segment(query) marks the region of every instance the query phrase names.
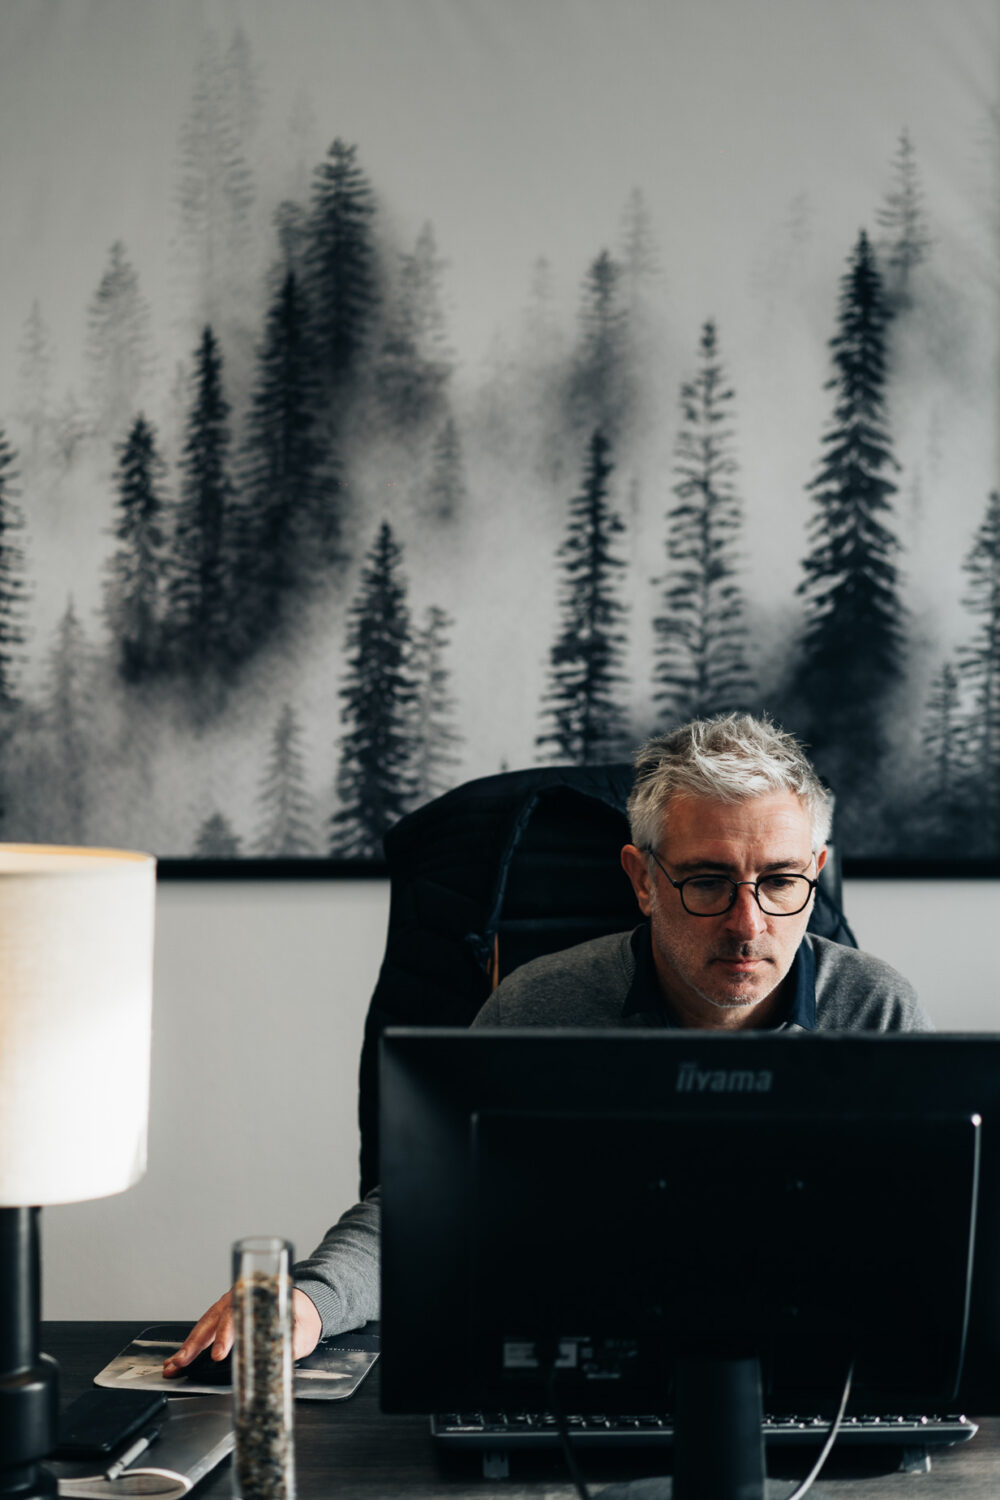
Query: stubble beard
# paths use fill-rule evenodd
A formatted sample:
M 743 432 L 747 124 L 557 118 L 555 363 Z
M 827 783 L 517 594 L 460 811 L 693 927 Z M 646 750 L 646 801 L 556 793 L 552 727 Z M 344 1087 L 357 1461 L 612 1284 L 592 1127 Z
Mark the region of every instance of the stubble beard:
M 723 1010 L 743 1009 L 753 1006 L 766 997 L 765 995 L 738 993 L 722 998 L 708 994 L 703 994 L 703 998 L 715 1008 Z
M 747 1010 L 767 998 L 775 986 L 770 987 L 763 993 L 758 993 L 755 987 L 749 991 L 739 979 L 731 981 L 729 992 L 723 995 L 708 992 L 698 980 L 693 972 L 686 973 L 678 967 L 675 971 L 677 975 L 691 990 L 712 1007 L 721 1011 Z M 710 960 L 720 958 L 742 958 L 765 957 L 754 953 L 752 942 L 737 943 L 735 951 L 711 954 Z M 654 895 L 649 914 L 654 923 L 659 914 L 657 908 L 658 904 Z
M 750 990 L 738 980 L 734 980 L 728 993 L 722 997 L 704 992 L 703 998 L 714 1007 L 721 1010 L 745 1009 L 761 1002 L 770 994 L 770 990 L 759 994 L 755 986 Z M 766 956 L 753 953 L 753 944 L 741 943 L 736 952 L 725 952 L 713 955 L 713 959 L 747 959 L 756 958 L 766 961 Z

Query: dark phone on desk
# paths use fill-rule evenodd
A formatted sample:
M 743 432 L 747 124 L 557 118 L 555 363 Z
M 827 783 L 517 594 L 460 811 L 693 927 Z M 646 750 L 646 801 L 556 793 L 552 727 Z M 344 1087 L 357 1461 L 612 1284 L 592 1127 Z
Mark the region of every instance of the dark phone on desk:
M 57 1440 L 54 1456 L 58 1458 L 101 1458 L 113 1453 L 129 1439 L 140 1436 L 166 1407 L 166 1396 L 146 1391 L 124 1391 L 94 1387 L 73 1401 L 60 1413 Z

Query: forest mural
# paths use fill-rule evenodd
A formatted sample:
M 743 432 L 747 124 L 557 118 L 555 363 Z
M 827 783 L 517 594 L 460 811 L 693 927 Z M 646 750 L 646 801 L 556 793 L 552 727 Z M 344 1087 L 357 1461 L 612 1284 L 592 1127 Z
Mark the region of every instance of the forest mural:
M 407 811 L 466 778 L 536 763 L 621 761 L 647 733 L 729 708 L 766 711 L 804 737 L 837 795 L 842 851 L 858 858 L 1000 859 L 1000 19 L 986 0 L 870 0 L 824 7 L 760 0 L 654 7 L 559 0 L 549 6 L 289 0 L 276 10 L 185 0 L 12 0 L 0 14 L 0 156 L 6 199 L 0 316 L 0 838 L 123 844 L 194 858 L 379 858 L 384 829 Z

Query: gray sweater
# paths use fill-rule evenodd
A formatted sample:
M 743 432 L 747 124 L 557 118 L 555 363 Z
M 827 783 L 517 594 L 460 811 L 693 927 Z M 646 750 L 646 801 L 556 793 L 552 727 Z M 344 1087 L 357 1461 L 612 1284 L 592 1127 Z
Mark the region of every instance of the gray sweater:
M 655 1027 L 669 1024 L 661 1011 L 641 1010 L 622 1015 L 638 970 L 632 932 L 595 939 L 559 953 L 543 956 L 514 971 L 489 998 L 471 1024 L 477 1026 Z M 815 962 L 815 1030 L 933 1030 L 910 984 L 888 964 L 868 954 L 809 933 L 805 941 Z M 810 1029 L 791 1021 L 772 1029 L 794 1031 Z
M 628 932 L 600 938 L 526 964 L 503 981 L 472 1022 L 473 1027 L 555 1026 L 597 1028 L 664 1026 L 664 1014 L 645 1011 L 622 1013 L 638 971 L 632 935 Z M 909 983 L 889 965 L 872 956 L 808 933 L 806 939 L 815 962 L 815 1028 L 826 1030 L 927 1031 L 933 1029 Z M 323 1338 L 378 1318 L 379 1268 L 379 1188 L 375 1189 L 330 1228 L 312 1255 L 295 1266 L 295 1282 L 313 1301 L 321 1315 Z M 797 1032 L 808 1028 L 788 1020 L 776 1029 Z

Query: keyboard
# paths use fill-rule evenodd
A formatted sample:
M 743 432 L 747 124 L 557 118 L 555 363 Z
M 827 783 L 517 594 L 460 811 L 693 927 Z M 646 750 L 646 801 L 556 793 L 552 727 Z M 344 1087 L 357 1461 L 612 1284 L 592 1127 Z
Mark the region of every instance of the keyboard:
M 555 1417 L 550 1413 L 466 1412 L 434 1415 L 431 1419 L 432 1436 L 440 1444 L 470 1450 L 540 1450 L 560 1445 Z M 979 1429 L 966 1415 L 916 1415 L 882 1414 L 846 1416 L 837 1437 L 837 1444 L 892 1445 L 917 1448 L 945 1446 L 970 1439 Z M 568 1415 L 566 1420 L 574 1448 L 606 1449 L 672 1446 L 674 1432 L 671 1415 Z M 763 1433 L 767 1445 L 803 1446 L 823 1444 L 832 1418 L 812 1415 L 778 1416 L 764 1416 Z

